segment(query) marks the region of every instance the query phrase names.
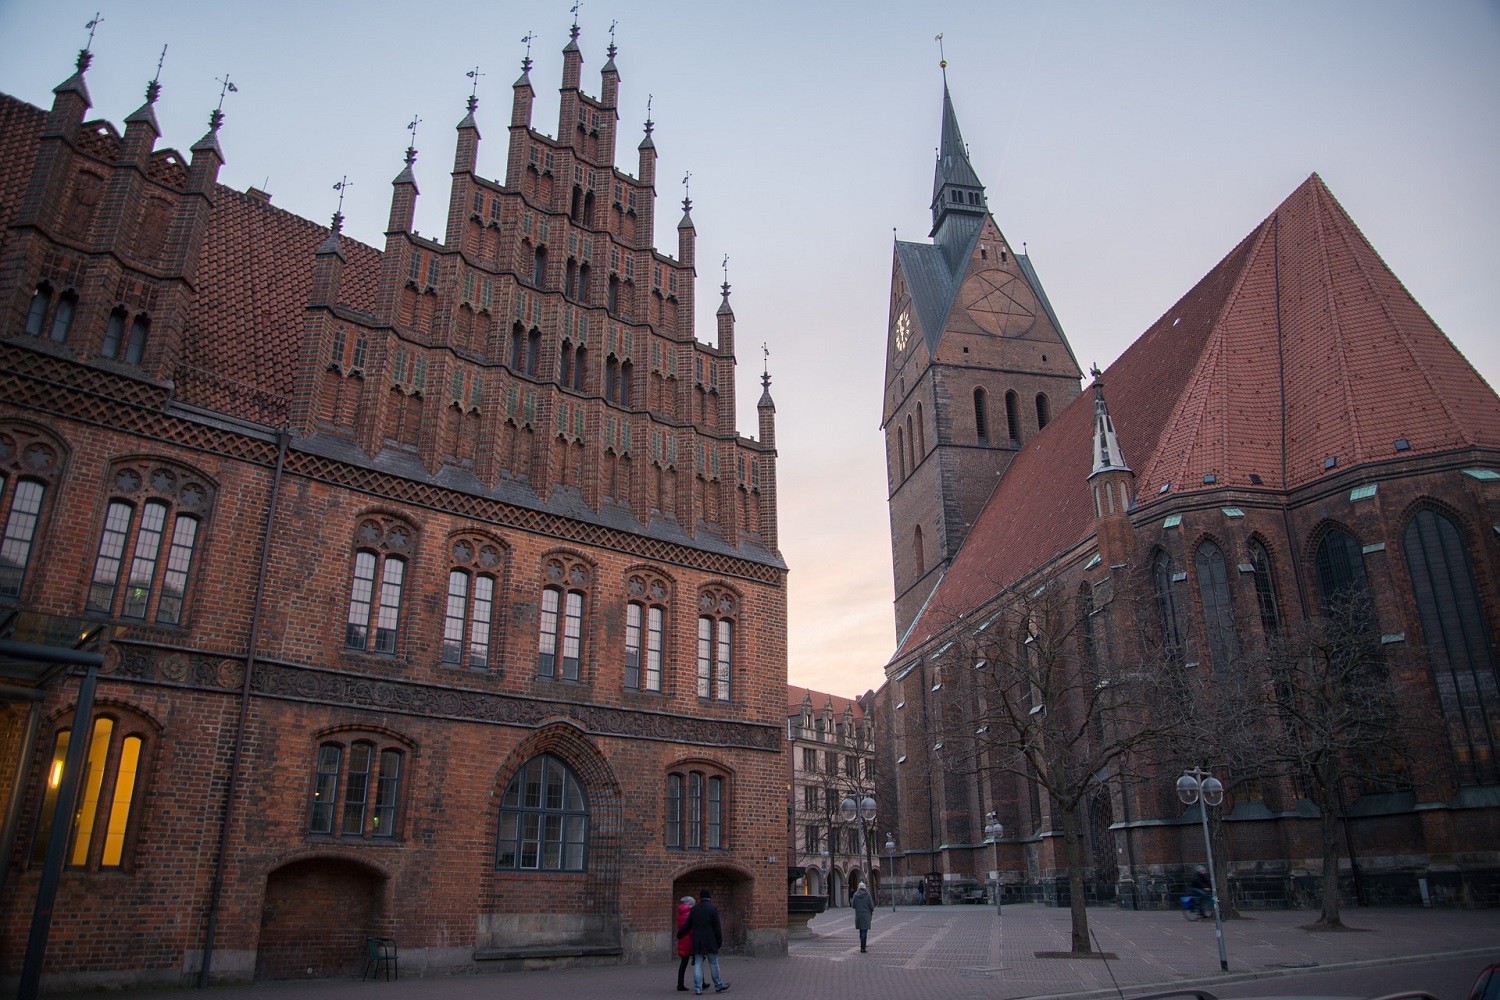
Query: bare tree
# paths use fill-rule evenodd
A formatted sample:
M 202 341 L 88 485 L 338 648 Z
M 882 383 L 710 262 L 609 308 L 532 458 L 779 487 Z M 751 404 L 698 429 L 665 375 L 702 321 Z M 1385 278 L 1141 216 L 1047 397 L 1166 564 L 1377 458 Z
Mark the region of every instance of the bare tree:
M 1392 791 L 1408 784 L 1402 760 L 1419 731 L 1402 718 L 1390 684 L 1389 668 L 1367 593 L 1358 590 L 1333 601 L 1322 616 L 1282 628 L 1267 639 L 1259 709 L 1274 721 L 1274 734 L 1260 742 L 1260 760 L 1290 778 L 1319 810 L 1323 861 L 1322 913 L 1313 928 L 1334 929 L 1342 927 L 1339 893 L 1340 821 L 1348 795 L 1372 791 Z
M 1159 762 L 1167 737 L 1183 720 L 1182 675 L 1165 664 L 1172 658 L 1152 631 L 1139 628 L 1134 600 L 1110 595 L 1110 587 L 1088 588 L 1070 596 L 1057 578 L 1044 578 L 1017 587 L 955 629 L 944 663 L 952 665 L 955 693 L 937 709 L 943 765 L 967 772 L 1007 773 L 1036 783 L 1051 802 L 1055 827 L 1061 828 L 1069 883 L 1073 953 L 1091 953 L 1084 893 L 1083 821 L 1089 801 L 1111 779 L 1140 768 L 1149 771 Z

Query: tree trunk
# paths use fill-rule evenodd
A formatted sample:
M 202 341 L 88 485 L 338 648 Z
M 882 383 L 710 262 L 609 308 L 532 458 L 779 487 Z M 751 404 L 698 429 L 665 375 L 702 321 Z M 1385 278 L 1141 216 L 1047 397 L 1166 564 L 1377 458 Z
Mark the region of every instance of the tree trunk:
M 1068 872 L 1072 937 L 1070 950 L 1074 953 L 1091 953 L 1091 948 L 1084 894 L 1082 844 L 1078 828 L 1078 811 L 1076 807 L 1060 809 L 1064 832 L 1065 856 Z
M 1319 805 L 1323 855 L 1323 875 L 1320 916 L 1313 926 L 1319 929 L 1339 929 L 1343 927 L 1340 915 L 1339 876 L 1338 860 L 1339 856 L 1339 828 L 1336 806 L 1338 798 L 1332 781 L 1319 780 L 1318 784 L 1321 792 Z

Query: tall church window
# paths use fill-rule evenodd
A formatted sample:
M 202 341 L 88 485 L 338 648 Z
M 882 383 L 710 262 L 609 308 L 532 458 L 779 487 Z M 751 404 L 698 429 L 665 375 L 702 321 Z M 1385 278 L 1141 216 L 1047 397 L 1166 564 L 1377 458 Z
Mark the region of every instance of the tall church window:
M 1268 637 L 1279 630 L 1279 607 L 1276 594 L 1273 570 L 1269 555 L 1263 544 L 1258 539 L 1251 539 L 1248 548 L 1250 564 L 1253 569 L 1258 608 L 1264 633 Z
M 1173 590 L 1174 567 L 1170 554 L 1160 549 L 1152 561 L 1152 581 L 1164 651 L 1171 660 L 1181 660 L 1182 643 Z
M 920 526 L 916 526 L 913 532 L 912 550 L 913 554 L 913 561 L 917 577 L 920 578 L 925 572 L 925 566 L 922 530 Z
M 905 436 L 903 428 L 898 425 L 896 429 L 896 449 L 900 473 L 900 477 L 898 481 L 904 481 L 907 475 L 907 458 L 905 448 Z
M 915 472 L 916 464 L 916 456 L 914 450 L 914 445 L 915 437 L 913 431 L 913 421 L 912 416 L 908 414 L 906 420 L 907 463 L 911 470 Z
M 586 870 L 590 814 L 583 786 L 571 769 L 560 759 L 550 754 L 543 754 L 528 761 L 510 782 L 503 796 L 499 815 L 496 866 L 500 870 L 566 871 L 580 872 Z
M 1008 435 L 1012 447 L 1018 446 L 1020 441 L 1020 432 L 1018 414 L 1018 403 L 1017 394 L 1013 391 L 1007 391 L 1005 395 L 1005 403 Z
M 988 443 L 987 403 L 985 390 L 981 387 L 976 387 L 973 393 L 974 417 L 977 440 L 981 443 Z
M 1205 628 L 1214 667 L 1220 670 L 1227 668 L 1237 654 L 1238 648 L 1226 562 L 1219 546 L 1211 541 L 1205 541 L 1197 548 L 1196 565 L 1199 593 L 1203 610 Z
M 535 251 L 533 261 L 532 283 L 539 288 L 544 287 L 546 273 L 547 253 L 545 247 L 539 245 Z
M 1046 427 L 1050 419 L 1050 402 L 1047 396 L 1043 393 L 1038 393 L 1035 400 L 1036 413 L 1039 430 Z
M 0 525 L 4 526 L 0 539 L 0 597 L 20 597 L 38 534 L 45 500 L 61 468 L 61 457 L 56 446 L 30 426 L 13 424 L 0 427 Z
M 666 847 L 693 850 L 718 850 L 724 848 L 728 806 L 726 777 L 711 770 L 694 768 L 690 770 L 672 772 L 667 775 L 666 810 Z
M 1430 508 L 1422 508 L 1409 521 L 1403 533 L 1403 548 L 1421 621 L 1430 666 L 1460 785 L 1500 785 L 1500 695 L 1488 626 L 1460 528 L 1447 516 Z
M 100 352 L 102 357 L 138 364 L 142 360 L 149 333 L 150 321 L 145 315 L 139 315 L 130 323 L 127 337 L 126 325 L 129 320 L 128 313 L 121 307 L 115 309 L 110 315 Z
M 50 333 L 50 339 L 55 342 L 65 342 L 70 331 L 77 305 L 77 296 L 70 291 L 63 293 L 60 297 L 55 311 Z
M 44 327 L 46 316 L 51 304 L 52 288 L 48 283 L 44 282 L 37 286 L 30 303 L 24 329 L 25 334 L 39 337 Z
M 926 454 L 925 435 L 925 426 L 923 418 L 923 410 L 920 402 L 916 406 L 917 456 L 920 459 L 924 459 Z
M 1357 620 L 1351 623 L 1362 631 L 1372 633 L 1378 630 L 1370 600 L 1369 585 L 1360 544 L 1350 533 L 1338 528 L 1331 528 L 1322 537 L 1316 551 L 1315 566 L 1322 609 L 1325 615 L 1336 616 L 1342 613 L 1353 613 Z M 1353 612 L 1348 611 L 1351 605 L 1355 605 Z

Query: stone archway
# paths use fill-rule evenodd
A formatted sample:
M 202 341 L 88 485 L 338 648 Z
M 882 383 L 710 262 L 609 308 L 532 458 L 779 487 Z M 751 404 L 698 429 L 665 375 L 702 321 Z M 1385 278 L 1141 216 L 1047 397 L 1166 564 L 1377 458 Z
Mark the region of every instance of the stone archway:
M 805 877 L 808 895 L 825 895 L 827 886 L 824 874 L 820 869 L 809 867 L 805 869 Z
M 747 953 L 749 923 L 754 899 L 755 882 L 743 872 L 730 868 L 708 866 L 679 874 L 673 881 L 670 903 L 687 894 L 698 898 L 706 888 L 712 892 L 712 899 L 719 912 L 724 941 L 722 949 L 723 953 L 740 954 Z
M 291 862 L 267 874 L 255 966 L 255 979 L 319 978 L 359 973 L 364 956 L 365 936 L 379 933 L 385 876 L 365 866 L 337 858 L 309 858 Z

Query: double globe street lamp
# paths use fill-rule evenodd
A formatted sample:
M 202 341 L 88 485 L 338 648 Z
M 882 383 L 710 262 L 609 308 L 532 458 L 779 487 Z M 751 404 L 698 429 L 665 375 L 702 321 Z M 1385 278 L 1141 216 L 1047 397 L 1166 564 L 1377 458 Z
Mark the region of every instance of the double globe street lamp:
M 1175 784 L 1179 800 L 1190 806 L 1201 801 L 1200 811 L 1210 879 L 1210 890 L 1215 922 L 1221 970 L 1228 971 L 1216 879 L 1207 814 L 1207 807 L 1221 804 L 1224 792 L 1222 783 L 1206 771 L 1196 767 L 1181 775 Z
M 865 878 L 869 880 L 869 857 L 866 851 L 866 826 L 873 823 L 876 816 L 877 803 L 872 795 L 854 792 L 843 799 L 840 805 L 840 815 L 847 824 L 857 822 L 858 838 L 856 856 L 862 859 L 865 869 Z M 873 853 L 873 844 L 870 844 L 870 853 Z

